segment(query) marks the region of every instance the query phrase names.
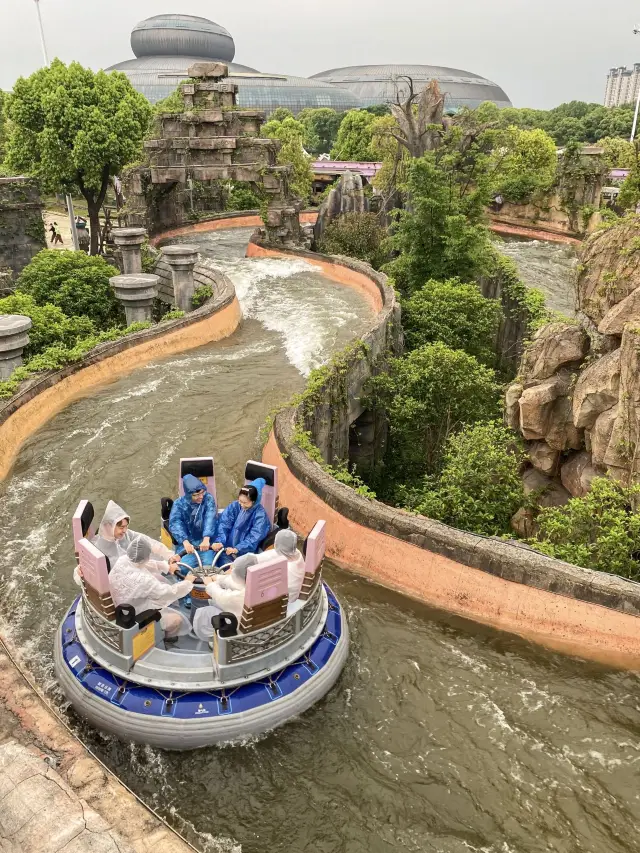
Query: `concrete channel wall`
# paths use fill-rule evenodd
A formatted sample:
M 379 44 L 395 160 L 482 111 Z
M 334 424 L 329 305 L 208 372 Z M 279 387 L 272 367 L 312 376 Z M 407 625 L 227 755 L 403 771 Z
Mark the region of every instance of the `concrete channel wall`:
M 280 467 L 280 504 L 289 506 L 292 523 L 298 530 L 308 532 L 319 517 L 327 520 L 328 555 L 344 568 L 442 610 L 519 635 L 556 650 L 621 668 L 640 669 L 640 585 L 617 577 L 576 567 L 547 557 L 517 543 L 482 537 L 364 498 L 329 475 L 297 445 L 295 432 L 305 424 L 305 413 L 295 408 L 279 413 L 263 453 L 264 461 Z M 369 268 L 369 285 L 353 274 L 352 264 L 316 256 L 315 262 L 332 279 L 360 291 L 367 298 L 371 298 L 371 283 L 384 300 L 375 320 L 378 327 L 387 327 L 391 307 L 388 287 L 381 286 L 380 275 Z M 301 255 L 251 242 L 248 255 L 289 257 Z M 361 359 L 354 355 L 345 370 L 361 374 Z M 332 399 L 332 377 L 328 375 L 324 392 Z M 314 396 L 322 396 L 324 389 L 316 389 Z M 334 416 L 332 423 L 342 424 L 341 418 Z M 314 262 L 310 252 L 304 256 Z

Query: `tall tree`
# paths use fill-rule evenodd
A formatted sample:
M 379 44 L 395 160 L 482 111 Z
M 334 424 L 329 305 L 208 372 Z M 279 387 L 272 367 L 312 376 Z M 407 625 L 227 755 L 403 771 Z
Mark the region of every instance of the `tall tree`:
M 310 162 L 310 158 L 306 153 L 304 147 L 306 143 L 306 130 L 304 124 L 290 116 L 281 121 L 273 119 L 265 124 L 261 131 L 262 136 L 279 140 L 282 144 L 278 156 L 278 163 L 284 165 L 290 164 L 293 168 L 293 179 L 291 183 L 291 188 L 296 195 L 305 200 L 310 196 L 313 178 Z
M 329 153 L 334 145 L 336 140 L 343 116 L 335 110 L 330 108 L 308 108 L 298 113 L 298 120 L 304 124 L 307 132 L 307 149 L 314 154 Z
M 145 97 L 134 90 L 124 73 L 93 72 L 74 62 L 68 66 L 56 59 L 51 66 L 39 70 L 27 78 L 19 78 L 9 99 L 7 111 L 11 123 L 7 148 L 7 158 L 10 166 L 37 176 L 45 189 L 54 192 L 80 192 L 86 199 L 91 227 L 91 254 L 97 254 L 99 243 L 99 213 L 111 179 L 140 154 L 143 139 L 151 120 L 152 109 Z
M 369 112 L 359 109 L 355 109 L 347 112 L 342 120 L 335 145 L 331 152 L 332 159 L 340 161 L 354 161 L 359 162 L 376 161 L 371 149 L 372 135 L 372 130 L 376 117 Z

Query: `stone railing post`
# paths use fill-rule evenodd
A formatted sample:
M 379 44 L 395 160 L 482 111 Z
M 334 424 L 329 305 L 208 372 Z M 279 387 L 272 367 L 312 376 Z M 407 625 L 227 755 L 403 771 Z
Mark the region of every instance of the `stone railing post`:
M 115 244 L 120 250 L 122 254 L 124 273 L 125 275 L 138 274 L 142 273 L 142 263 L 141 248 L 147 236 L 147 232 L 145 228 L 137 227 L 122 228 L 111 229 Z
M 162 248 L 163 256 L 167 263 L 171 266 L 172 272 L 175 304 L 179 309 L 188 312 L 192 310 L 192 299 L 195 291 L 194 268 L 198 258 L 198 250 L 196 246 L 188 245 L 173 245 Z
M 159 277 L 153 274 L 131 274 L 129 275 L 121 275 L 110 278 L 110 284 L 114 289 L 117 299 L 123 303 L 125 310 L 127 325 L 137 322 L 149 322 L 152 318 L 152 308 L 154 300 L 157 296 Z
M 22 315 L 0 315 L 0 380 L 7 380 L 14 370 L 22 364 L 22 352 L 29 342 L 28 330 L 33 326 L 30 318 Z

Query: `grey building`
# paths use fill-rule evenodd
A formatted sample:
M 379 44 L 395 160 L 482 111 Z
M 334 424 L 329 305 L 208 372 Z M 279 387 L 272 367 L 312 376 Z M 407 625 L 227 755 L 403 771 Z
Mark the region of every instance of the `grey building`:
M 640 87 L 640 63 L 635 63 L 632 69 L 628 69 L 624 66 L 610 69 L 607 79 L 604 104 L 605 107 L 615 107 L 635 102 L 637 98 Z
M 136 25 L 131 36 L 131 46 L 136 58 L 110 66 L 107 71 L 119 70 L 127 75 L 134 87 L 154 103 L 170 95 L 187 76 L 187 68 L 196 61 L 217 59 L 229 63 L 230 81 L 238 85 L 238 106 L 264 109 L 268 114 L 279 107 L 286 107 L 296 114 L 306 108 L 329 107 L 342 112 L 360 106 L 359 98 L 350 93 L 323 81 L 280 74 L 264 74 L 251 67 L 234 63 L 235 49 L 234 40 L 225 28 L 207 19 L 181 14 L 155 16 Z
M 338 68 L 313 75 L 312 79 L 321 80 L 351 93 L 359 99 L 363 106 L 369 106 L 394 102 L 399 91 L 406 92 L 408 87 L 407 77 L 412 79 L 415 89 L 423 89 L 433 78 L 439 81 L 441 90 L 445 93 L 445 108 L 454 112 L 464 106 L 472 108 L 486 101 L 492 101 L 500 107 L 509 107 L 513 105 L 501 87 L 491 81 L 470 72 L 446 67 L 427 65 L 404 64 L 402 65 L 369 65 Z

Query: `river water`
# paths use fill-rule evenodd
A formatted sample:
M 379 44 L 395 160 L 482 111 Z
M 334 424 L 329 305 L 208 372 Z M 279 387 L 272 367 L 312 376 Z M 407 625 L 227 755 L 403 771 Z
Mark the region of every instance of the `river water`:
M 577 259 L 574 245 L 535 240 L 524 240 L 516 238 L 506 238 L 495 243 L 500 252 L 511 258 L 516 264 L 524 283 L 540 290 L 545 294 L 547 306 L 551 309 L 572 318 L 576 315 L 575 282 Z
M 303 717 L 270 734 L 243 744 L 178 755 L 121 743 L 94 732 L 72 717 L 80 733 L 123 780 L 197 845 L 211 853 L 393 853 L 408 851 L 503 853 L 628 853 L 637 850 L 640 831 L 640 678 L 544 652 L 520 640 L 436 613 L 329 566 L 326 575 L 346 607 L 352 633 L 352 653 L 336 689 Z M 371 318 L 370 310 L 353 292 L 330 283 L 301 261 L 242 260 L 246 234 L 232 231 L 189 240 L 219 260 L 236 283 L 247 320 L 231 339 L 144 368 L 64 410 L 24 447 L 13 474 L 0 490 L 0 521 L 5 549 L 1 564 L 0 613 L 26 662 L 54 695 L 51 647 L 57 622 L 75 594 L 69 518 L 81 496 L 93 499 L 100 510 L 110 496 L 130 510 L 134 527 L 151 533 L 158 529 L 159 497 L 175 492 L 177 461 L 181 455 L 215 453 L 220 500 L 228 501 L 241 477 L 244 461 L 257 452 L 259 428 L 270 408 L 304 385 L 304 375 L 333 349 L 362 331 Z

